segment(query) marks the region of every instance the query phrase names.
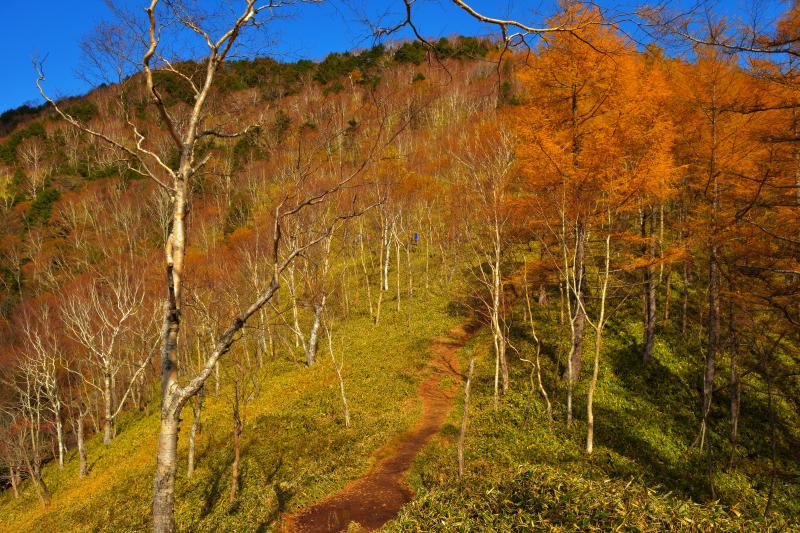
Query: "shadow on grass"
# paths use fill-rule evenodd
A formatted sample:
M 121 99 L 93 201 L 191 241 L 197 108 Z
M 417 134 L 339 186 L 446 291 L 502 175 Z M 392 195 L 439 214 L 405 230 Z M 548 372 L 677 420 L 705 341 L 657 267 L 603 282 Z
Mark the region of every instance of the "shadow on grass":
M 634 477 L 642 479 L 649 486 L 662 486 L 671 492 L 699 501 L 708 500 L 710 496 L 706 462 L 695 453 L 687 453 L 678 460 L 671 458 L 650 441 L 642 437 L 638 428 L 641 418 L 637 413 L 625 414 L 597 405 L 594 410 L 597 422 L 595 440 L 599 444 L 632 461 L 636 467 L 616 464 L 611 457 L 605 464 L 598 464 L 609 477 L 623 479 Z
M 211 483 L 207 485 L 203 491 L 202 496 L 203 505 L 200 516 L 205 517 L 211 512 L 215 505 L 219 500 L 222 490 L 221 485 L 226 476 L 223 475 L 228 466 L 221 461 L 215 461 L 210 467 L 212 472 Z

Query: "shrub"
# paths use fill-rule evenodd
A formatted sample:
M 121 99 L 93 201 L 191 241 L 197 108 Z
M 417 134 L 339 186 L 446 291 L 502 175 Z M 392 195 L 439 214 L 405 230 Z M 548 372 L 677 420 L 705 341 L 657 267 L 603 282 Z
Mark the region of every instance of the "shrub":
M 27 227 L 48 223 L 51 215 L 53 205 L 60 197 L 60 192 L 52 187 L 48 187 L 39 192 L 28 207 L 24 215 L 24 221 Z

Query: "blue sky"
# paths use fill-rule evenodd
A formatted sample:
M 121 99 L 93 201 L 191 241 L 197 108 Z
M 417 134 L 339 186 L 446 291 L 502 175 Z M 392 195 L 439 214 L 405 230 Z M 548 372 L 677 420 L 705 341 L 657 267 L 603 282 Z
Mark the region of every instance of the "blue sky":
M 92 32 L 99 21 L 112 19 L 111 14 L 102 0 L 2 0 L 0 4 L 0 33 L 10 46 L 0 58 L 0 70 L 4 77 L 0 90 L 0 112 L 27 103 L 41 103 L 34 83 L 35 77 L 31 62 L 34 57 L 46 57 L 47 88 L 50 93 L 58 97 L 84 93 L 91 87 L 79 74 L 84 71 L 80 44 L 84 36 Z M 399 19 L 403 6 L 401 0 L 331 0 L 320 5 L 303 5 L 295 9 L 289 17 L 270 24 L 267 31 L 269 45 L 262 48 L 265 53 L 286 61 L 303 58 L 318 59 L 330 52 L 369 46 L 373 44 L 370 28 L 362 19 L 379 20 L 384 14 L 386 23 Z M 417 0 L 415 7 L 415 20 L 422 34 L 431 37 L 456 34 L 483 35 L 494 30 L 474 20 L 446 0 Z M 551 13 L 553 1 L 548 0 L 472 0 L 471 5 L 484 13 L 496 16 L 512 16 L 534 22 L 542 21 L 542 14 Z M 745 0 L 715 2 L 722 11 L 735 12 L 741 9 Z M 620 0 L 616 2 L 600 1 L 610 9 L 624 10 L 635 2 Z M 114 0 L 138 10 L 145 4 L 145 0 Z M 212 0 L 192 0 L 204 4 L 219 4 Z M 767 2 L 774 11 L 781 2 Z M 242 0 L 226 0 L 236 6 Z

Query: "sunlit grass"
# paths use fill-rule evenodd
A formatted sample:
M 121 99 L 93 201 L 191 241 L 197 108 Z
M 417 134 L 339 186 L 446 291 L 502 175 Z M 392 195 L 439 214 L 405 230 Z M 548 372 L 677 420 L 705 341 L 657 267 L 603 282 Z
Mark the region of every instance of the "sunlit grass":
M 641 364 L 637 343 L 642 331 L 635 306 L 620 311 L 607 329 L 595 402 L 595 454 L 584 455 L 586 388 L 591 361 L 585 353 L 583 379 L 576 385 L 573 427 L 564 426 L 564 383 L 558 378 L 557 353 L 564 334 L 554 302 L 548 310 L 535 309 L 543 345 L 544 378 L 554 404 L 555 428 L 548 432 L 541 398 L 529 391 L 528 367 L 510 350 L 512 384 L 497 413 L 492 409 L 493 361 L 488 331 L 480 330 L 460 352 L 463 370 L 473 354 L 477 359 L 466 449 L 467 475 L 458 481 L 455 446 L 462 413 L 459 396 L 445 426 L 417 460 L 409 479 L 419 496 L 384 528 L 389 531 L 630 530 L 766 530 L 795 522 L 800 514 L 800 490 L 795 483 L 778 481 L 773 522 L 761 520 L 770 473 L 765 396 L 746 393 L 742 426 L 742 450 L 733 469 L 725 468 L 727 455 L 726 395 L 719 393 L 710 436 L 716 500 L 711 497 L 707 456 L 691 447 L 697 432 L 696 381 L 702 361 L 701 338 L 693 333 L 684 336 L 668 326 L 659 333 L 653 365 Z M 282 513 L 297 510 L 340 490 L 348 481 L 366 472 L 380 446 L 412 426 L 421 414 L 416 388 L 424 375 L 431 340 L 466 318 L 448 315 L 455 308 L 447 298 L 418 293 L 397 312 L 393 301 L 385 302 L 380 326 L 361 313 L 334 324 L 334 347 L 342 361 L 354 427 L 345 428 L 333 369 L 324 344 L 320 346 L 319 365 L 305 369 L 298 357 L 267 361 L 260 375 L 261 393 L 246 405 L 241 487 L 235 504 L 228 503 L 232 454 L 229 390 L 225 385 L 217 397 L 210 391 L 203 413 L 204 430 L 198 438 L 197 467 L 193 479 L 186 479 L 186 452 L 191 410 L 185 409 L 177 485 L 176 522 L 182 531 L 261 531 L 274 529 Z M 151 487 L 158 417 L 153 403 L 143 412 L 127 413 L 119 423 L 120 434 L 107 449 L 97 437 L 89 441 L 90 476 L 78 481 L 75 451 L 71 451 L 64 471 L 48 464 L 44 473 L 54 501 L 43 511 L 29 483 L 23 484 L 23 497 L 15 501 L 8 490 L 0 499 L 2 531 L 139 531 L 149 529 Z M 779 441 L 779 470 L 791 472 L 798 468 L 790 447 L 800 424 L 784 399 L 775 397 L 786 438 Z M 523 353 L 530 354 L 531 339 L 516 308 L 511 342 Z
M 261 393 L 246 406 L 240 493 L 234 505 L 228 503 L 232 454 L 230 409 L 224 387 L 216 397 L 211 384 L 202 416 L 205 425 L 197 443 L 197 465 L 193 479 L 186 479 L 186 456 L 191 409 L 184 409 L 176 499 L 176 521 L 181 531 L 239 531 L 270 530 L 282 512 L 295 510 L 337 490 L 369 468 L 374 452 L 391 438 L 411 427 L 422 410 L 416 394 L 428 357 L 429 340 L 447 331 L 458 319 L 446 315 L 446 299 L 427 295 L 420 289 L 413 300 L 404 300 L 399 314 L 392 305 L 385 305 L 381 324 L 376 327 L 366 315 L 355 315 L 334 325 L 334 347 L 343 362 L 353 427 L 345 429 L 336 379 L 325 344 L 320 344 L 319 363 L 310 369 L 285 357 L 267 362 L 261 372 Z M 29 483 L 23 484 L 23 497 L 15 500 L 8 490 L 0 498 L 0 519 L 4 531 L 140 531 L 149 529 L 150 505 L 158 416 L 152 404 L 144 413 L 129 413 L 120 423 L 119 435 L 107 449 L 98 437 L 88 440 L 90 474 L 86 480 L 77 479 L 77 455 L 72 451 L 63 472 L 51 464 L 44 469 L 44 478 L 54 497 L 49 508 L 42 509 Z

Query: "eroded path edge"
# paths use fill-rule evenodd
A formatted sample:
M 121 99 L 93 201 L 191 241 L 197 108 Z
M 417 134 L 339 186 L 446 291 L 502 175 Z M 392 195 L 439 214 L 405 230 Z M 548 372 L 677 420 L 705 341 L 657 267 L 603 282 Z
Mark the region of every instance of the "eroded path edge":
M 435 434 L 441 430 L 450 410 L 457 386 L 443 387 L 441 382 L 447 375 L 455 377 L 454 383 L 460 383 L 461 379 L 458 351 L 474 333 L 474 328 L 470 324 L 453 327 L 446 335 L 434 339 L 429 348 L 431 359 L 428 365 L 432 372 L 419 384 L 418 393 L 423 405 L 423 413 L 414 428 L 380 449 L 374 455 L 379 458 L 365 475 L 348 483 L 343 490 L 285 519 L 284 530 L 288 532 L 305 533 L 331 533 L 344 531 L 351 522 L 357 522 L 365 530 L 375 530 L 396 516 L 402 507 L 413 498 L 413 493 L 406 481 L 406 475 L 414 459 Z

